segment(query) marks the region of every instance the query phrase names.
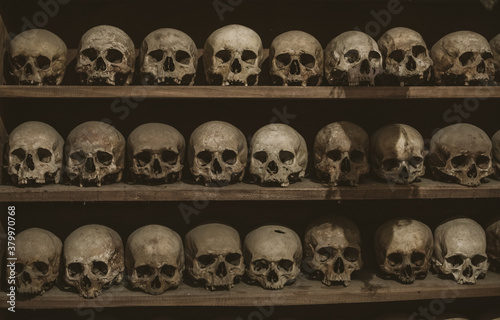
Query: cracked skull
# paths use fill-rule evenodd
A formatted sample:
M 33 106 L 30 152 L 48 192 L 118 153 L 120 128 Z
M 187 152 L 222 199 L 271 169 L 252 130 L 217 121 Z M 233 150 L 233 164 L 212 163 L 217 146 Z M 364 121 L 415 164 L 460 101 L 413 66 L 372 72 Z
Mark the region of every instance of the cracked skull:
M 197 182 L 202 182 L 207 186 L 215 185 L 222 186 L 241 181 L 243 178 L 247 162 L 248 150 L 246 138 L 240 130 L 227 122 L 219 121 L 210 121 L 199 126 L 191 135 L 188 152 L 188 160 L 190 165 L 191 171 Z
M 63 80 L 66 68 L 67 54 L 67 48 L 64 42 L 56 35 L 46 30 L 40 29 L 33 29 L 24 32 L 16 36 L 11 42 L 10 55 L 11 72 L 14 76 L 14 80 L 16 84 L 25 85 L 59 85 Z
M 371 165 L 374 172 L 379 178 L 398 184 L 407 184 L 419 181 L 419 177 L 423 176 L 425 172 L 424 158 L 428 152 L 424 150 L 424 142 L 422 137 L 418 131 L 408 125 L 402 124 L 391 124 L 380 129 L 373 134 L 370 139 L 370 155 Z
M 133 42 L 125 32 L 118 28 L 106 25 L 101 25 L 88 30 L 82 37 L 79 45 L 77 58 L 76 71 L 79 74 L 81 83 L 87 85 L 129 85 L 132 81 L 135 65 L 135 47 Z
M 389 220 L 380 226 L 376 232 L 375 237 L 375 251 L 377 262 L 384 273 L 393 277 L 405 284 L 411 284 L 417 279 L 421 279 L 425 278 L 431 265 L 431 260 L 433 249 L 433 236 L 432 232 L 428 226 L 416 220 L 399 218 Z
M 143 84 L 178 85 L 193 85 L 195 79 L 198 60 L 198 53 L 197 48 L 194 42 L 188 35 L 181 31 L 175 29 L 163 28 L 152 32 L 145 38 L 141 46 L 140 53 L 141 76 Z
M 179 181 L 181 178 L 185 152 L 185 141 L 183 136 L 174 128 L 166 124 L 154 123 L 149 123 L 137 127 L 129 136 L 127 140 L 127 153 L 130 172 L 133 181 L 148 183 L 163 182 L 161 183 Z
M 471 31 L 457 31 L 449 34 L 440 39 L 431 49 L 431 57 L 434 63 L 434 76 L 438 85 L 488 85 L 493 83 L 495 71 L 493 56 L 490 46 L 487 40 L 479 34 Z
M 473 187 L 479 186 L 482 180 L 494 172 L 494 168 L 492 164 L 492 142 L 483 130 L 470 124 L 461 123 L 448 126 L 438 131 L 431 139 L 428 161 L 429 166 L 435 178 L 445 181 L 452 181 L 466 186 Z
M 29 121 L 22 124 L 14 129 L 10 135 L 8 157 L 9 161 L 8 168 L 8 172 L 11 177 L 14 184 L 21 185 L 34 184 L 59 183 L 61 179 L 62 169 L 64 140 L 55 129 L 45 123 L 33 121 Z
M 242 254 L 240 237 L 237 231 L 233 228 L 226 225 L 214 223 L 199 226 L 188 232 L 185 237 L 186 267 L 192 278 L 198 281 L 204 282 L 206 289 L 213 290 L 220 288 L 230 289 L 234 287 L 235 279 L 241 277 L 245 271 L 245 267 Z
M 494 60 L 494 64 L 496 73 L 496 81 L 499 82 L 500 80 L 500 34 L 499 34 L 493 38 L 489 43 L 492 50 Z
M 171 288 L 176 288 L 181 282 L 184 269 L 184 252 L 182 240 L 176 232 L 166 227 L 158 225 L 148 225 L 137 230 L 130 235 L 127 241 L 125 257 L 125 262 L 128 278 L 134 288 L 138 288 L 145 292 L 155 295 L 160 294 Z
M 487 252 L 488 258 L 491 264 L 491 270 L 498 272 L 500 272 L 500 217 L 497 217 L 494 222 L 490 224 L 486 229 L 487 248 Z
M 434 234 L 434 248 L 433 265 L 436 272 L 440 272 L 445 275 L 452 275 L 455 280 L 460 284 L 475 284 L 477 279 L 485 276 L 489 266 L 486 251 L 486 237 L 485 232 L 481 226 L 473 220 L 466 218 L 457 218 L 442 224 L 435 229 Z
M 246 266 L 246 272 L 250 279 L 258 282 L 264 289 L 281 289 L 287 284 L 294 283 L 299 274 L 302 255 L 302 245 L 299 237 L 293 230 L 279 225 L 268 225 L 256 229 L 247 235 L 244 242 L 244 254 Z
M 57 280 L 59 273 L 60 262 L 62 247 L 62 243 L 59 238 L 49 231 L 37 228 L 31 228 L 19 233 L 16 238 L 16 289 L 20 294 L 41 295 L 46 291 L 50 289 Z
M 272 42 L 269 51 L 270 71 L 273 83 L 278 85 L 291 86 L 316 86 L 320 85 L 322 81 L 324 64 L 323 50 L 321 45 L 318 40 L 311 35 L 301 31 L 290 31 L 277 36 Z
M 319 131 L 316 137 L 314 145 L 314 157 L 316 173 L 321 180 L 327 180 L 331 185 L 336 186 L 339 184 L 346 183 L 352 186 L 357 186 L 361 176 L 369 172 L 368 155 L 369 139 L 367 133 L 360 127 L 352 123 L 345 121 L 329 124 Z
M 124 265 L 124 250 L 122 240 L 118 234 L 113 230 L 103 225 L 87 225 L 79 228 L 72 232 L 66 239 L 64 243 L 65 274 L 64 275 L 65 282 L 69 285 L 77 289 L 80 295 L 86 298 L 94 298 L 100 295 L 102 291 L 122 281 L 125 268 Z
M 340 86 L 365 86 L 367 85 L 374 86 L 376 76 L 383 72 L 382 61 L 382 57 L 377 44 L 373 38 L 363 32 L 355 31 L 349 31 L 343 33 L 332 40 L 325 49 L 325 74 L 328 81 L 331 85 Z
M 100 186 L 104 183 L 117 182 L 121 181 L 122 174 L 125 164 L 125 140 L 121 133 L 111 126 L 105 123 L 96 121 L 89 121 L 78 126 L 71 131 L 67 138 L 65 147 L 66 169 L 66 173 L 71 180 L 76 180 L 82 188 L 83 185 L 95 185 Z
M 290 126 L 283 124 L 269 124 L 259 129 L 254 135 L 251 141 L 251 153 L 250 172 L 262 185 L 267 184 L 277 184 L 283 187 L 287 187 L 291 183 L 299 180 L 304 177 L 308 159 L 307 147 L 304 138 Z
M 246 27 L 240 25 L 233 24 L 221 28 L 213 32 L 205 42 L 203 58 L 206 77 L 208 83 L 212 84 L 225 86 L 230 85 L 253 86 L 258 84 L 259 76 L 263 59 L 263 47 L 261 39 L 257 33 Z
M 360 270 L 363 264 L 361 256 L 361 237 L 358 227 L 350 220 L 344 217 L 336 215 L 329 215 L 318 218 L 307 227 L 304 242 L 304 256 L 306 265 L 310 273 L 314 273 L 321 278 L 323 283 L 329 286 L 333 283 L 341 283 L 345 286 L 349 285 L 351 281 L 351 274 L 355 271 Z

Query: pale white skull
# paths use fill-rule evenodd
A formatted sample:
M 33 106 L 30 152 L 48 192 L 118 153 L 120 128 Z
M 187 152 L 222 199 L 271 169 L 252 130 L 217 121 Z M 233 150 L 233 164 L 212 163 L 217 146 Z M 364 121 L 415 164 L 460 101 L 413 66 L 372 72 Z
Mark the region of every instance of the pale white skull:
M 500 272 L 500 216 L 494 220 L 486 229 L 487 251 L 488 259 L 491 265 L 491 270 L 498 272 Z
M 494 168 L 492 164 L 492 142 L 483 130 L 470 124 L 461 123 L 448 126 L 438 131 L 431 139 L 428 160 L 429 166 L 434 176 L 440 180 L 455 182 L 465 186 L 474 187 L 479 186 L 482 180 L 494 172 Z
M 420 181 L 419 177 L 423 176 L 425 172 L 424 159 L 427 153 L 424 149 L 424 142 L 420 133 L 410 126 L 403 124 L 390 124 L 376 131 L 370 138 L 370 155 L 371 165 L 374 172 L 378 177 L 387 181 L 399 184 L 407 184 Z
M 19 293 L 31 295 L 42 295 L 54 285 L 59 275 L 62 247 L 62 243 L 59 238 L 49 231 L 37 228 L 31 228 L 19 233 L 16 237 L 16 288 Z
M 325 75 L 329 83 L 336 86 L 358 86 L 375 85 L 375 79 L 379 74 L 383 72 L 382 57 L 377 44 L 373 38 L 363 32 L 357 31 L 347 31 L 334 38 L 327 46 L 325 50 Z
M 152 32 L 143 40 L 140 51 L 140 71 L 143 84 L 178 85 L 193 85 L 195 79 L 198 62 L 198 51 L 194 42 L 188 35 L 181 31 L 169 28 L 163 28 Z
M 64 250 L 65 270 L 64 279 L 67 284 L 75 288 L 83 298 L 94 298 L 100 295 L 102 291 L 122 281 L 125 268 L 124 263 L 124 250 L 122 240 L 118 234 L 113 230 L 105 226 L 93 224 L 80 227 L 71 233 L 66 239 L 64 243 Z
M 96 121 L 90 121 L 79 125 L 71 131 L 66 140 L 65 151 L 66 167 L 65 172 L 71 180 L 76 180 L 80 186 L 94 184 L 100 187 L 102 183 L 120 182 L 125 164 L 125 140 L 121 133 L 113 127 L 105 123 Z
M 500 130 L 493 135 L 491 139 L 492 145 L 492 165 L 494 169 L 494 176 L 496 179 L 500 179 Z
M 67 48 L 64 42 L 55 34 L 46 30 L 40 29 L 34 29 L 25 31 L 18 35 L 12 40 L 10 50 L 10 55 L 11 73 L 13 74 L 15 83 L 22 85 L 59 85 L 63 80 L 66 68 L 67 56 Z
M 428 226 L 416 220 L 403 218 L 397 218 L 387 221 L 378 228 L 375 235 L 375 254 L 381 270 L 386 274 L 395 278 L 401 282 L 407 284 L 411 284 L 417 279 L 422 279 L 426 277 L 431 265 L 431 261 L 433 249 L 433 236 L 432 232 Z
M 489 43 L 484 37 L 477 33 L 469 31 L 457 31 L 449 34 L 440 39 L 432 48 L 430 53 L 434 64 L 433 70 L 437 85 L 485 85 L 492 84 L 495 76 L 495 70 L 492 52 Z
M 429 55 L 425 41 L 419 33 L 411 29 L 402 27 L 396 27 L 385 32 L 378 41 L 378 45 L 384 59 L 385 81 L 388 84 L 396 84 L 402 86 L 427 84 L 431 76 L 431 69 L 433 62 Z
M 317 86 L 321 84 L 323 75 L 324 63 L 324 59 L 322 46 L 316 38 L 309 34 L 302 31 L 290 31 L 281 34 L 272 41 L 269 51 L 270 73 L 274 84 L 288 86 Z
M 188 159 L 191 171 L 197 182 L 202 182 L 207 186 L 215 185 L 218 186 L 224 186 L 230 183 L 242 181 L 247 163 L 248 151 L 247 142 L 245 137 L 239 129 L 228 123 L 223 121 L 210 121 L 199 126 L 191 135 L 188 150 Z
M 500 80 L 500 34 L 499 34 L 493 38 L 489 43 L 493 54 L 495 70 L 496 72 L 496 81 L 499 82 Z
M 78 50 L 76 68 L 76 72 L 79 74 L 81 83 L 88 85 L 128 85 L 131 83 L 135 67 L 135 47 L 133 42 L 129 36 L 119 28 L 107 25 L 101 25 L 90 29 L 81 38 Z
M 294 283 L 299 274 L 302 257 L 302 245 L 299 237 L 293 230 L 279 225 L 267 225 L 256 229 L 251 232 L 245 237 L 243 250 L 246 266 L 246 273 L 250 279 L 256 281 L 265 289 L 281 289 L 287 284 Z
M 8 168 L 8 172 L 14 183 L 19 185 L 36 184 L 59 183 L 61 179 L 63 159 L 63 154 L 64 140 L 54 128 L 47 124 L 35 121 L 30 121 L 22 124 L 15 128 L 10 135 L 8 157 L 9 161 Z
M 486 237 L 485 232 L 481 226 L 473 220 L 466 218 L 457 218 L 446 222 L 437 227 L 434 232 L 434 248 L 433 265 L 436 272 L 440 272 L 445 275 L 452 275 L 455 280 L 460 284 L 475 284 L 478 277 L 484 277 L 488 269 L 489 265 L 486 252 Z
M 253 30 L 244 26 L 233 24 L 218 29 L 211 34 L 205 43 L 203 56 L 204 66 L 207 82 L 211 84 L 227 86 L 228 85 L 235 85 L 252 86 L 258 84 L 259 76 L 263 59 L 263 46 L 260 36 Z
M 211 223 L 196 227 L 187 233 L 185 237 L 186 268 L 191 276 L 194 280 L 204 282 L 206 289 L 213 290 L 217 288 L 222 288 L 229 289 L 234 287 L 235 279 L 241 277 L 245 271 L 244 259 L 242 254 L 240 237 L 237 231 L 233 228 L 226 225 L 215 223 Z
M 162 183 L 179 181 L 181 178 L 185 153 L 185 139 L 176 129 L 168 125 L 159 123 L 148 123 L 137 127 L 129 136 L 127 140 L 127 150 L 128 164 L 130 171 L 132 180 L 144 183 Z
M 369 140 L 368 134 L 360 127 L 350 122 L 344 121 L 329 124 L 320 130 L 315 138 L 314 149 L 314 157 L 316 173 L 321 180 L 327 180 L 332 185 L 336 186 L 340 184 L 346 183 L 352 186 L 357 186 L 361 176 L 369 172 L 368 156 Z
M 267 184 L 277 184 L 283 187 L 287 187 L 291 183 L 299 180 L 304 177 L 308 159 L 308 155 L 306 143 L 303 137 L 290 126 L 283 124 L 269 124 L 259 129 L 252 138 L 251 143 L 251 153 L 250 172 L 262 185 Z
M 125 262 L 128 278 L 133 287 L 154 295 L 160 294 L 171 288 L 176 288 L 181 282 L 184 269 L 184 251 L 181 237 L 174 231 L 166 227 L 158 225 L 149 225 L 140 228 L 133 232 L 129 237 L 127 241 L 125 256 Z
M 358 227 L 350 220 L 342 216 L 334 215 L 326 215 L 315 220 L 307 227 L 304 240 L 304 257 L 307 267 L 321 278 L 323 283 L 329 286 L 333 283 L 342 283 L 345 287 L 350 284 L 352 272 L 362 269 L 363 262 L 361 255 L 361 236 Z

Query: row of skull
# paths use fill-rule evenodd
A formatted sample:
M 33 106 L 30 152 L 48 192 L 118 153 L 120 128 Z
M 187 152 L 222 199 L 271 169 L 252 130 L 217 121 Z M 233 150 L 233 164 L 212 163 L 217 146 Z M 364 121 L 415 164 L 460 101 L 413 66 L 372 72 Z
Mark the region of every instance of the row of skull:
M 334 38 L 324 50 L 316 37 L 302 31 L 290 31 L 279 35 L 272 41 L 269 51 L 270 72 L 273 83 L 279 85 L 315 86 L 322 84 L 323 74 L 331 85 L 375 85 L 375 79 L 381 79 L 377 84 L 394 85 L 416 85 L 429 84 L 433 73 L 437 85 L 485 85 L 494 84 L 495 70 L 500 74 L 500 33 L 489 42 L 481 35 L 471 31 L 458 31 L 444 36 L 429 51 L 422 36 L 412 29 L 398 27 L 385 32 L 377 42 L 367 34 L 359 31 L 347 31 Z M 206 79 L 209 84 L 257 86 L 264 57 L 261 37 L 254 31 L 244 26 L 232 24 L 214 31 L 205 42 L 203 57 Z M 93 85 L 131 85 L 135 67 L 135 46 L 130 37 L 122 30 L 112 26 L 102 25 L 88 30 L 81 38 L 78 50 L 76 69 L 82 84 Z M 151 85 L 192 85 L 195 79 L 198 61 L 198 51 L 194 41 L 186 34 L 176 29 L 164 28 L 150 33 L 142 42 L 139 55 L 140 82 Z M 35 29 L 23 32 L 12 40 L 10 52 L 11 71 L 16 83 L 27 85 L 61 84 L 67 64 L 67 46 L 58 36 L 46 30 Z
M 68 178 L 81 186 L 96 185 L 121 181 L 126 157 L 132 182 L 152 184 L 175 182 L 181 179 L 186 147 L 185 139 L 176 129 L 166 124 L 150 123 L 139 126 L 129 135 L 127 141 L 119 131 L 106 123 L 94 121 L 86 122 L 73 129 L 65 141 L 54 128 L 42 122 L 30 121 L 20 125 L 11 132 L 9 139 L 8 172 L 15 184 L 20 185 L 60 183 L 64 171 Z M 313 150 L 314 166 L 318 178 L 335 186 L 342 184 L 357 186 L 361 177 L 369 172 L 371 163 L 372 171 L 380 178 L 390 183 L 407 184 L 417 181 L 425 172 L 425 157 L 434 177 L 440 180 L 455 182 L 467 186 L 478 186 L 484 178 L 494 173 L 498 177 L 500 170 L 500 130 L 490 139 L 484 131 L 470 124 L 458 124 L 447 126 L 433 135 L 429 151 L 424 149 L 424 141 L 420 133 L 412 127 L 402 124 L 390 124 L 378 130 L 370 136 L 360 127 L 350 122 L 342 121 L 329 124 L 320 130 L 315 138 Z M 305 176 L 309 156 L 304 138 L 290 126 L 283 124 L 269 124 L 259 129 L 251 138 L 249 153 L 246 136 L 235 126 L 223 121 L 210 121 L 201 125 L 191 134 L 187 152 L 190 171 L 197 181 L 208 186 L 224 186 L 230 183 L 242 181 L 248 162 L 250 174 L 263 185 L 278 185 L 285 187 Z
M 18 234 L 16 241 L 16 280 L 19 293 L 34 295 L 42 294 L 51 287 L 58 278 L 61 260 L 65 284 L 75 288 L 84 298 L 94 298 L 101 294 L 103 290 L 121 282 L 125 274 L 130 287 L 155 295 L 177 287 L 181 283 L 185 269 L 195 282 L 205 286 L 209 290 L 233 288 L 235 283 L 246 273 L 248 279 L 266 289 L 283 289 L 285 285 L 294 283 L 302 270 L 312 278 L 321 280 L 325 285 L 339 284 L 349 286 L 352 273 L 363 267 L 361 234 L 356 224 L 346 217 L 337 215 L 326 215 L 315 220 L 306 228 L 303 244 L 295 231 L 280 225 L 266 225 L 253 230 L 246 236 L 242 245 L 238 231 L 228 225 L 216 223 L 203 224 L 185 234 L 184 243 L 175 231 L 160 225 L 150 225 L 139 228 L 129 236 L 125 248 L 120 237 L 114 230 L 102 225 L 86 225 L 75 230 L 66 239 L 63 244 L 59 238 L 49 231 L 37 228 L 28 229 Z M 452 278 L 460 284 L 474 284 L 478 278 L 484 277 L 491 261 L 494 268 L 500 267 L 500 219 L 488 226 L 485 232 L 479 224 L 468 218 L 455 218 L 443 223 L 436 228 L 433 235 L 431 229 L 422 222 L 408 218 L 397 218 L 386 221 L 376 230 L 374 242 L 376 259 L 382 273 L 405 284 L 411 284 L 417 279 L 425 278 L 431 266 L 444 277 Z

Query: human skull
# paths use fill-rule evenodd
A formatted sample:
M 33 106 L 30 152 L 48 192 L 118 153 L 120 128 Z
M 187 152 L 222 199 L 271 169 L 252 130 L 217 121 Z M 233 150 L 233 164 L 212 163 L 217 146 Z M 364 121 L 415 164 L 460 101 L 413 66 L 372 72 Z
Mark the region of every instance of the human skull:
M 326 215 L 315 220 L 307 227 L 304 240 L 304 256 L 307 267 L 321 277 L 323 283 L 329 286 L 333 283 L 341 283 L 345 286 L 349 286 L 351 279 L 351 274 L 355 271 L 360 270 L 363 264 L 361 253 L 361 237 L 358 227 L 350 220 L 342 216 L 334 215 Z
M 283 187 L 287 187 L 292 182 L 298 181 L 305 175 L 308 159 L 307 147 L 304 138 L 296 131 L 288 125 L 275 123 L 267 125 L 259 129 L 254 135 L 251 141 L 251 153 L 250 172 L 262 185 L 267 184 L 277 184 Z
M 449 34 L 440 39 L 431 49 L 431 57 L 434 63 L 434 76 L 438 85 L 485 85 L 492 84 L 495 76 L 495 70 L 492 51 L 488 42 L 484 37 L 477 33 L 469 31 L 457 31 Z
M 492 223 L 486 228 L 487 252 L 488 258 L 491 264 L 491 270 L 498 272 L 500 272 L 500 216 Z
M 492 165 L 494 168 L 494 176 L 496 179 L 500 179 L 500 130 L 493 135 L 491 139 L 492 145 Z
M 320 85 L 322 81 L 324 64 L 323 50 L 321 45 L 318 40 L 311 35 L 301 31 L 291 31 L 280 34 L 272 42 L 269 51 L 270 71 L 273 83 L 278 85 L 291 86 L 297 85 L 304 86 L 316 86 Z
M 316 174 L 322 180 L 328 180 L 331 185 L 336 186 L 342 183 L 346 183 L 352 186 L 357 186 L 361 176 L 369 172 L 368 156 L 369 140 L 367 133 L 360 127 L 352 123 L 344 121 L 329 124 L 319 131 L 316 137 L 314 145 L 314 155 Z
M 253 86 L 258 84 L 259 76 L 263 59 L 263 47 L 261 39 L 258 34 L 251 29 L 240 25 L 233 24 L 220 28 L 213 32 L 205 42 L 203 58 L 206 77 L 208 83 L 212 84 L 225 86 L 230 85 Z
M 492 50 L 494 60 L 494 64 L 496 72 L 496 79 L 498 83 L 500 80 L 500 34 L 499 34 L 493 38 L 489 43 Z
M 436 272 L 440 272 L 445 275 L 452 275 L 455 280 L 460 284 L 475 284 L 478 277 L 484 277 L 488 269 L 489 265 L 486 252 L 486 236 L 482 227 L 473 220 L 466 218 L 457 218 L 442 224 L 435 229 L 434 234 L 434 248 L 433 265 Z
M 37 228 L 30 228 L 19 233 L 16 238 L 16 289 L 20 294 L 39 295 L 43 295 L 45 291 L 50 289 L 56 281 L 59 275 L 59 271 L 62 247 L 62 243 L 59 238 L 49 231 Z
M 438 179 L 448 181 L 452 181 L 466 186 L 473 187 L 479 186 L 482 180 L 494 172 L 494 168 L 492 164 L 492 142 L 483 130 L 470 124 L 461 123 L 448 126 L 440 130 L 433 136 L 431 140 L 428 160 L 428 164 L 434 176 Z
M 59 85 L 63 80 L 66 68 L 67 54 L 67 48 L 64 42 L 55 34 L 46 30 L 40 29 L 34 29 L 25 31 L 18 35 L 12 40 L 10 50 L 10 55 L 11 73 L 13 74 L 15 83 L 22 85 Z
M 131 83 L 135 67 L 135 47 L 133 42 L 125 32 L 118 28 L 106 25 L 102 25 L 89 29 L 82 37 L 79 45 L 77 58 L 76 71 L 79 74 L 81 83 L 87 85 L 128 85 Z
M 130 235 L 127 241 L 125 257 L 125 262 L 128 278 L 134 288 L 138 288 L 145 292 L 155 295 L 160 294 L 171 288 L 177 287 L 181 282 L 184 269 L 184 252 L 182 240 L 176 232 L 166 227 L 158 225 L 149 225 L 138 229 Z
M 118 234 L 113 230 L 105 226 L 92 224 L 80 227 L 71 233 L 65 240 L 64 245 L 65 272 L 64 277 L 66 283 L 71 286 L 76 288 L 81 296 L 88 298 L 94 298 L 100 295 L 103 290 L 121 282 L 123 278 L 124 268 L 124 252 L 122 240 Z
M 424 159 L 428 151 L 424 150 L 424 142 L 420 133 L 410 126 L 403 124 L 390 124 L 376 131 L 370 138 L 370 158 L 373 171 L 378 177 L 387 181 L 399 184 L 408 184 L 420 181 L 419 177 L 423 176 L 425 172 Z
M 141 78 L 144 84 L 177 85 L 193 85 L 195 79 L 198 60 L 198 53 L 197 48 L 194 42 L 188 35 L 181 31 L 169 28 L 163 28 L 152 32 L 146 37 L 142 43 L 140 51 Z
M 405 284 L 411 284 L 417 279 L 421 279 L 425 278 L 430 267 L 433 249 L 433 236 L 432 232 L 428 226 L 416 220 L 401 218 L 388 220 L 378 228 L 375 235 L 375 254 L 379 265 L 382 272 L 395 278 Z
M 382 57 L 377 44 L 373 38 L 363 32 L 357 31 L 347 31 L 334 38 L 327 46 L 325 50 L 325 74 L 328 81 L 331 85 L 339 86 L 358 86 L 375 85 L 375 79 L 379 74 L 383 72 Z
M 199 126 L 191 135 L 188 152 L 188 160 L 190 165 L 191 171 L 197 182 L 202 182 L 207 186 L 215 185 L 218 186 L 224 186 L 230 183 L 242 181 L 247 162 L 248 152 L 247 142 L 243 133 L 237 128 L 227 122 L 219 121 L 210 121 Z
M 235 278 L 241 277 L 245 271 L 245 267 L 241 247 L 240 236 L 236 230 L 226 225 L 215 223 L 211 223 L 196 227 L 187 233 L 185 237 L 186 267 L 189 273 L 194 280 L 204 282 L 206 289 L 213 290 L 217 288 L 222 288 L 229 289 L 234 287 Z
M 62 171 L 64 140 L 54 128 L 47 124 L 35 121 L 29 121 L 20 125 L 13 130 L 9 138 L 9 146 L 8 157 L 9 161 L 8 168 L 8 173 L 11 177 L 14 184 L 20 185 L 35 184 L 58 183 L 60 182 Z
M 267 225 L 254 230 L 247 235 L 244 241 L 244 250 L 243 248 L 247 274 L 250 279 L 256 281 L 265 289 L 282 289 L 286 284 L 290 284 L 294 282 L 299 274 L 302 257 L 302 245 L 299 237 L 293 230 L 279 225 Z
M 433 62 L 429 55 L 425 41 L 419 33 L 411 29 L 402 27 L 398 27 L 389 30 L 381 36 L 378 42 L 378 46 L 382 54 L 384 61 L 384 68 L 387 83 L 395 83 L 401 86 L 428 84 L 431 76 L 431 69 Z
M 66 173 L 71 180 L 77 180 L 80 186 L 91 184 L 95 184 L 99 186 L 104 183 L 121 181 L 122 174 L 125 164 L 125 140 L 121 133 L 113 127 L 105 123 L 96 121 L 90 121 L 79 125 L 71 131 L 67 138 L 65 147 Z
M 172 182 L 179 181 L 181 178 L 185 153 L 185 139 L 176 129 L 166 124 L 154 123 L 148 123 L 137 127 L 129 136 L 127 140 L 127 153 L 130 172 L 132 180 L 146 183 L 167 182 Z

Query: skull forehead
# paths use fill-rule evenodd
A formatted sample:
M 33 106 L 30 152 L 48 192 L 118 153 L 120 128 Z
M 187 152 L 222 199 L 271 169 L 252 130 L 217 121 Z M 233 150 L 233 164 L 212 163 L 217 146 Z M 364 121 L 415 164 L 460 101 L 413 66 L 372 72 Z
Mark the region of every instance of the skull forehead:
M 386 222 L 382 225 L 377 233 L 377 240 L 380 244 L 380 247 L 386 249 L 386 252 L 390 253 L 395 252 L 399 252 L 409 254 L 416 250 L 427 250 L 431 248 L 433 244 L 433 236 L 429 227 L 419 221 L 408 219 L 394 219 Z
M 102 147 L 106 148 L 124 145 L 125 141 L 120 132 L 113 127 L 103 122 L 94 121 L 90 121 L 79 125 L 71 131 L 67 138 L 67 145 L 73 149 L 92 150 L 97 147 Z
M 166 227 L 158 225 L 150 225 L 141 228 L 133 232 L 129 237 L 127 243 L 128 249 L 132 255 L 137 258 L 140 257 L 152 260 L 159 259 L 163 259 L 173 258 L 177 259 L 182 254 L 183 256 L 183 247 L 181 238 L 176 232 Z M 173 263 L 177 261 L 169 261 Z
M 464 52 L 469 52 L 467 51 L 483 53 L 484 52 L 490 52 L 491 50 L 488 41 L 484 37 L 477 33 L 469 31 L 457 31 L 449 34 L 440 39 L 431 49 L 433 58 L 438 56 L 436 55 L 448 55 L 452 57 L 457 57 Z
M 62 244 L 61 240 L 49 231 L 37 228 L 30 228 L 18 234 L 16 238 L 16 256 L 20 262 L 39 261 L 48 262 L 59 254 L 60 254 L 62 248 Z
M 226 122 L 220 121 L 211 121 L 201 125 L 192 133 L 190 141 L 192 146 L 198 151 L 208 150 L 211 151 L 222 151 L 231 148 L 236 151 L 245 146 L 245 138 L 242 132 L 234 126 Z
M 372 50 L 377 47 L 377 43 L 368 35 L 362 32 L 356 31 L 347 31 L 332 40 L 331 44 L 334 50 L 339 52 L 344 53 L 349 50 L 354 49 L 358 50 L 361 53 L 368 53 L 369 50 Z
M 179 30 L 170 28 L 163 28 L 154 31 L 147 36 L 144 40 L 148 46 L 148 50 L 152 50 L 161 49 L 165 51 L 170 50 L 177 50 L 181 49 L 189 51 L 192 54 L 196 54 L 197 49 L 192 39 L 185 33 Z
M 213 47 L 215 50 L 228 49 L 232 51 L 241 52 L 244 50 L 254 50 L 257 55 L 261 57 L 263 49 L 261 38 L 255 31 L 245 26 L 233 24 L 218 29 L 211 34 L 207 40 L 207 44 Z
M 341 216 L 333 215 L 327 215 L 319 218 L 313 221 L 306 232 L 306 243 L 316 242 L 319 247 L 325 247 L 344 248 L 350 245 L 359 247 L 361 244 L 360 232 L 356 225 L 351 221 Z
M 402 124 L 391 124 L 380 129 L 372 136 L 370 149 L 372 153 L 374 153 L 380 157 L 395 157 L 399 159 L 402 159 L 410 157 L 416 154 L 420 155 L 424 150 L 424 144 L 423 139 L 419 132 L 410 126 Z
M 282 150 L 290 150 L 296 152 L 301 148 L 303 139 L 292 127 L 284 124 L 269 124 L 259 129 L 254 135 L 251 142 L 253 152 L 264 150 L 271 152 L 278 152 Z
M 249 252 L 253 255 L 252 259 L 265 259 L 269 261 L 278 261 L 282 259 L 294 259 L 297 255 L 301 253 L 301 241 L 297 234 L 292 230 L 283 226 L 273 225 L 260 227 L 248 234 L 245 239 L 245 246 Z
M 387 31 L 379 40 L 378 43 L 380 50 L 386 54 L 393 51 L 397 49 L 403 49 L 407 50 L 411 49 L 415 45 L 421 45 L 426 47 L 425 41 L 419 33 L 411 29 L 402 27 L 397 27 Z
M 213 224 L 208 224 L 197 227 L 187 233 L 185 239 L 186 245 L 186 249 L 196 256 L 209 253 L 218 254 L 224 254 L 234 252 L 241 253 L 241 243 L 239 233 L 233 228 L 224 224 L 211 223 Z
M 104 50 L 110 48 L 114 48 L 132 55 L 136 54 L 135 53 L 135 47 L 133 42 L 127 34 L 122 30 L 113 26 L 105 25 L 100 25 L 102 26 L 97 26 L 88 30 L 81 38 L 80 47 L 82 50 L 89 47 L 94 48 L 100 48 Z
M 102 225 L 87 225 L 79 228 L 72 232 L 66 239 L 64 243 L 64 255 L 68 263 L 73 261 L 84 262 L 96 259 L 103 260 L 109 260 L 116 254 L 121 253 L 123 256 L 123 246 L 121 238 L 114 230 Z
M 271 44 L 270 48 L 275 50 L 275 55 L 286 52 L 294 54 L 299 54 L 305 52 L 316 54 L 320 54 L 322 50 L 321 45 L 317 39 L 311 35 L 307 33 L 302 31 L 295 30 L 293 31 L 289 31 L 281 34 L 276 37 Z
M 361 127 L 349 122 L 343 121 L 329 124 L 319 131 L 316 140 L 319 148 L 326 152 L 337 148 L 343 151 L 348 151 L 352 148 L 359 148 L 366 151 L 368 147 L 369 139 L 367 134 Z
M 55 34 L 46 30 L 40 29 L 33 29 L 24 32 L 16 36 L 11 43 L 11 56 L 23 55 L 37 57 L 35 56 L 43 55 L 52 58 L 65 55 L 67 51 L 67 48 L 64 42 Z
M 64 143 L 63 139 L 55 129 L 49 125 L 41 122 L 34 121 L 30 121 L 22 124 L 15 128 L 11 133 L 9 140 L 10 146 L 23 147 L 26 149 L 44 147 L 50 147 L 51 151 L 55 150 L 62 147 Z
M 450 256 L 459 253 L 471 257 L 477 254 L 481 254 L 485 255 L 486 247 L 486 236 L 482 227 L 476 221 L 466 218 L 459 218 L 447 222 L 437 227 L 435 233 L 436 244 L 440 244 L 443 255 L 446 251 L 446 256 Z
M 492 142 L 483 130 L 470 124 L 455 124 L 446 127 L 440 130 L 432 137 L 430 145 L 430 153 L 432 153 L 439 149 L 445 150 L 449 152 L 454 153 L 461 151 L 468 151 L 472 153 L 478 153 L 485 152 L 489 154 L 492 147 Z
M 142 150 L 160 150 L 165 148 L 179 152 L 183 147 L 185 143 L 184 138 L 179 131 L 169 125 L 158 123 L 151 123 L 147 124 L 144 124 L 136 128 L 128 137 L 128 143 L 134 150 L 134 152 L 139 152 Z

